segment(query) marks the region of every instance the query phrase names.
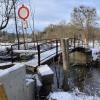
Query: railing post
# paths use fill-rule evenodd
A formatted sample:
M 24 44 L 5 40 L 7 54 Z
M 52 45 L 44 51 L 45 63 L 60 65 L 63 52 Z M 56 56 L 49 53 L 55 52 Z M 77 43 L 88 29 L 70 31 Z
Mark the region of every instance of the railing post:
M 58 41 L 56 39 L 56 55 L 58 59 Z
M 40 45 L 37 45 L 38 55 L 38 66 L 40 66 Z

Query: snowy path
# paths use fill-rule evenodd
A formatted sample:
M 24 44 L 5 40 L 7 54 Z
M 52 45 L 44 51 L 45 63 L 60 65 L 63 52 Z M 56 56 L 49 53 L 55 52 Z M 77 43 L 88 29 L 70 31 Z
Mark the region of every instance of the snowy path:
M 41 63 L 43 63 L 56 56 L 56 48 L 54 48 L 52 49 L 47 51 L 40 54 L 41 59 Z M 35 59 L 34 57 L 33 59 L 29 61 L 24 63 L 25 65 L 29 66 L 34 67 L 38 66 L 38 55 L 35 55 Z M 61 52 L 60 47 L 58 47 L 58 54 L 62 53 Z

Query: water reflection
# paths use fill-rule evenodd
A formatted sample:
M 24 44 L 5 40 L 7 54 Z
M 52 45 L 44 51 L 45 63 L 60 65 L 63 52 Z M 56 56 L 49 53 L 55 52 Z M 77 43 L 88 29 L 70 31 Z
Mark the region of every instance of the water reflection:
M 70 88 L 78 87 L 81 92 L 84 92 L 90 95 L 96 95 L 100 96 L 100 68 L 95 68 L 91 67 L 91 68 L 83 66 L 73 66 L 75 67 L 71 67 L 70 70 L 69 82 Z

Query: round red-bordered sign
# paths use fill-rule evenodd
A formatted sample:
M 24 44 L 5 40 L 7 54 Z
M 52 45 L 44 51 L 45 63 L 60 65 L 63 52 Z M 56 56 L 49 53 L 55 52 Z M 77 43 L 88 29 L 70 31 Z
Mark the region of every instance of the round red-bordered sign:
M 29 7 L 27 7 L 23 5 L 21 5 L 23 6 L 19 8 L 18 13 L 19 18 L 23 19 L 21 20 L 26 20 L 29 16 L 30 12 L 28 8 Z

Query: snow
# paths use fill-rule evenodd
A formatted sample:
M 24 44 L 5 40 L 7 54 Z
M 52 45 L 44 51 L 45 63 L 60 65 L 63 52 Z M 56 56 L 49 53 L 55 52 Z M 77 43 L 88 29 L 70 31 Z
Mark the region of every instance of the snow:
M 0 73 L 2 73 L 4 71 L 0 69 Z
M 94 47 L 96 48 L 91 48 L 92 52 L 93 61 L 94 59 L 95 61 L 98 57 L 100 53 L 100 47 Z
M 0 63 L 0 67 L 5 66 L 6 66 L 12 65 L 12 62 L 6 62 L 4 63 Z
M 39 52 L 36 50 L 13 50 L 13 52 L 18 53 L 32 53 L 37 54 Z M 40 52 L 43 52 L 41 49 Z
M 5 46 L 12 45 L 12 43 L 0 43 L 0 45 Z
M 26 86 L 27 86 L 31 83 L 35 81 L 32 79 L 26 79 Z
M 36 81 L 37 87 L 41 87 L 42 85 L 42 84 L 37 74 L 32 75 L 30 74 L 26 74 L 26 79 L 34 79 L 32 80 L 36 79 Z
M 1 70 L 0 77 L 1 77 L 9 73 L 18 69 L 22 67 L 24 67 L 24 65 L 19 63 L 15 65 L 2 71 Z
M 13 52 L 18 53 L 34 53 L 35 54 L 39 52 L 36 50 L 13 50 Z
M 41 63 L 43 63 L 54 57 L 56 54 L 56 48 L 53 48 L 53 49 L 46 51 L 40 54 L 41 58 L 40 56 L 41 60 Z M 24 64 L 28 66 L 37 67 L 38 65 L 38 55 L 36 55 L 34 56 L 36 57 L 31 60 L 27 62 L 24 62 Z M 58 54 L 61 52 L 60 47 L 58 47 Z
M 42 85 L 42 84 L 37 74 L 35 75 L 34 76 L 36 80 L 37 87 L 41 87 Z
M 100 54 L 100 45 L 99 41 L 94 41 L 94 49 L 93 46 L 93 42 L 89 42 L 89 46 L 92 51 L 92 54 L 93 60 L 96 60 Z
M 52 93 L 48 96 L 49 100 L 100 100 L 100 98 L 95 96 L 89 96 L 81 94 L 77 94 L 77 96 L 75 93 L 61 92 L 55 92 L 53 93 Z
M 0 43 L 0 51 L 6 50 L 6 48 L 11 48 L 11 45 L 13 44 L 9 43 Z
M 48 65 L 40 65 L 42 66 L 38 67 L 38 71 L 40 75 L 41 73 L 41 76 L 50 75 L 54 74 L 54 72 L 50 69 Z
M 7 49 L 7 48 L 11 48 L 11 46 L 0 46 L 0 51 L 3 51 Z

